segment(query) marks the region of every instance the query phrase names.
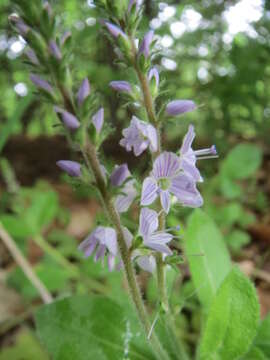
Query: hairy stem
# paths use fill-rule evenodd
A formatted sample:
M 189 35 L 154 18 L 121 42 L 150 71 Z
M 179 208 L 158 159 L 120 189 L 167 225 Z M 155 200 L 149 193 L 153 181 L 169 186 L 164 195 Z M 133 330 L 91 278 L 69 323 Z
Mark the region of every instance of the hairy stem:
M 148 315 L 145 308 L 135 275 L 125 238 L 119 214 L 114 205 L 106 185 L 94 145 L 88 141 L 85 148 L 82 151 L 86 162 L 93 173 L 95 178 L 97 187 L 99 190 L 103 203 L 108 215 L 116 230 L 119 249 L 129 289 L 130 294 L 136 308 L 138 316 L 146 334 L 149 333 L 151 326 Z M 152 335 L 151 340 L 152 346 L 158 359 L 169 360 L 168 356 L 164 350 L 155 334 Z

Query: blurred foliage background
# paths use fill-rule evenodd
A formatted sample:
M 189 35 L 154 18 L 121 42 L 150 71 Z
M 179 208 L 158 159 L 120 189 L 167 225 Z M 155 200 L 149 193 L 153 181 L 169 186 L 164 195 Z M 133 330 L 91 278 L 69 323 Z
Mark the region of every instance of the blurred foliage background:
M 150 24 L 157 34 L 159 51 L 156 57 L 168 99 L 192 99 L 199 105 L 196 111 L 166 124 L 164 139 L 173 150 L 178 148 L 190 122 L 195 124 L 197 131 L 196 146 L 216 143 L 220 156 L 218 160 L 211 160 L 203 163 L 205 182 L 202 189 L 205 200 L 205 210 L 214 220 L 220 229 L 235 261 L 239 263 L 245 272 L 255 280 L 261 304 L 262 316 L 266 315 L 270 308 L 269 276 L 270 264 L 270 218 L 269 214 L 270 174 L 270 3 L 262 0 L 219 1 L 215 0 L 190 1 L 186 0 L 165 2 L 145 0 L 144 32 Z M 0 0 L 0 152 L 1 160 L 0 219 L 35 269 L 41 279 L 55 296 L 92 291 L 109 293 L 113 297 L 118 295 L 122 285 L 120 273 L 108 275 L 107 270 L 90 260 L 84 261 L 75 247 L 88 232 L 95 221 L 101 217 L 97 203 L 91 199 L 92 194 L 84 189 L 76 189 L 72 192 L 65 177 L 61 177 L 55 165 L 56 160 L 70 157 L 68 147 L 55 126 L 56 116 L 48 104 L 40 102 L 30 81 L 27 68 L 24 63 L 24 39 L 15 35 L 7 18 L 13 11 L 12 0 Z M 73 51 L 71 70 L 78 84 L 87 75 L 92 87 L 99 91 L 101 100 L 105 108 L 105 119 L 116 130 L 104 146 L 105 159 L 115 158 L 118 163 L 127 161 L 131 170 L 138 166 L 136 159 L 127 155 L 118 145 L 120 130 L 131 118 L 130 109 L 121 107 L 121 100 L 107 85 L 112 80 L 128 80 L 130 75 L 117 66 L 111 45 L 100 28 L 92 1 L 54 0 L 52 4 L 62 28 L 71 30 Z M 37 293 L 14 263 L 4 246 L 0 242 L 0 340 L 3 347 L 0 359 L 17 359 L 22 349 L 36 353 L 25 355 L 27 359 L 47 358 L 31 331 L 31 310 L 39 302 Z M 188 297 L 192 296 L 186 311 L 181 316 L 182 328 L 187 329 L 186 338 L 191 345 L 198 331 L 198 302 L 187 269 L 183 264 L 181 282 L 171 296 L 176 306 L 184 306 Z M 177 209 L 170 219 L 171 224 L 185 223 L 189 211 Z M 154 302 L 155 292 L 153 283 L 142 276 L 146 297 Z M 139 165 L 143 168 L 143 160 Z

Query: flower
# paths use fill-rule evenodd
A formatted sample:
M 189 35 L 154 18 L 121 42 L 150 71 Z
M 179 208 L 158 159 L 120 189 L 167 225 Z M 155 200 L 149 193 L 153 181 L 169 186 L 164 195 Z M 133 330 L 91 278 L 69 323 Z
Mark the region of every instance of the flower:
M 197 190 L 195 181 L 189 176 L 185 174 L 181 168 L 179 159 L 176 154 L 169 152 L 163 152 L 154 162 L 151 176 L 146 178 L 143 183 L 141 199 L 141 205 L 149 205 L 153 203 L 158 196 L 160 196 L 161 205 L 165 212 L 168 213 L 170 208 L 170 194 L 175 195 L 179 202 L 185 206 L 194 207 L 198 207 L 203 204 L 203 200 L 198 190 Z
M 184 138 L 182 146 L 180 150 L 180 163 L 183 170 L 187 174 L 196 181 L 203 181 L 199 171 L 196 166 L 197 159 L 211 158 L 217 156 L 217 153 L 215 145 L 211 146 L 210 148 L 199 150 L 194 151 L 191 146 L 195 136 L 194 126 L 190 125 L 187 133 Z
M 121 35 L 122 36 L 125 38 L 126 38 L 126 34 L 117 26 L 111 23 L 107 22 L 105 22 L 105 25 L 109 31 L 112 36 L 116 38 Z
M 66 127 L 73 131 L 79 128 L 80 127 L 80 123 L 78 119 L 72 114 L 65 110 L 57 106 L 54 106 L 54 109 L 56 113 L 59 113 L 63 122 Z
M 173 235 L 165 231 L 157 231 L 159 223 L 158 218 L 158 213 L 152 209 L 146 208 L 142 208 L 140 213 L 139 228 L 139 235 L 142 236 L 144 245 L 154 250 L 162 253 L 167 255 L 171 255 L 173 253 L 170 249 L 166 244 L 173 239 Z
M 142 270 L 152 273 L 154 273 L 154 272 L 156 268 L 156 261 L 154 256 L 150 254 L 151 255 L 143 255 L 139 250 L 135 250 L 132 255 L 132 260 L 134 259 L 135 261 Z
M 135 156 L 139 156 L 143 152 L 149 147 L 152 152 L 156 152 L 158 147 L 158 138 L 156 129 L 152 125 L 142 121 L 137 118 L 138 117 L 133 116 L 129 127 L 123 130 L 122 134 L 123 134 L 124 138 L 120 140 L 120 145 L 126 148 L 128 152 L 133 149 Z
M 47 92 L 51 94 L 53 92 L 53 88 L 52 87 L 49 83 L 38 76 L 39 75 L 34 74 L 30 74 L 30 79 L 34 85 L 38 88 Z
M 166 111 L 169 115 L 175 116 L 180 115 L 184 113 L 189 112 L 195 109 L 196 107 L 195 103 L 191 100 L 174 100 L 167 104 Z
M 150 82 L 154 76 L 155 79 L 156 85 L 157 88 L 159 85 L 159 73 L 156 67 L 152 67 L 154 68 L 151 68 L 148 74 L 148 80 Z
M 153 40 L 154 35 L 154 31 L 153 30 L 149 30 L 145 35 L 140 46 L 138 54 L 144 54 L 145 58 L 148 58 L 150 53 L 150 46 Z
M 32 63 L 32 64 L 37 65 L 39 65 L 40 64 L 35 52 L 30 48 L 29 48 L 25 50 L 25 54 Z
M 130 83 L 126 81 L 111 81 L 109 85 L 115 90 L 121 92 L 129 92 L 127 93 L 131 92 L 132 89 Z
M 56 163 L 59 168 L 64 171 L 69 175 L 73 177 L 80 177 L 81 175 L 81 164 L 77 162 L 68 160 L 61 160 Z
M 113 228 L 109 227 L 98 226 L 79 246 L 79 250 L 83 251 L 84 255 L 86 258 L 92 255 L 96 251 L 94 259 L 97 262 L 100 258 L 104 262 L 105 255 L 107 254 L 108 266 L 110 271 L 114 270 L 116 257 L 118 253 L 117 241 L 117 237 L 116 232 Z
M 116 166 L 110 178 L 111 184 L 114 186 L 121 186 L 126 179 L 130 176 L 130 173 L 127 164 L 123 164 L 119 166 Z
M 99 134 L 102 128 L 104 121 L 104 109 L 102 106 L 92 118 L 92 121 L 96 129 L 96 132 Z
M 77 98 L 78 104 L 79 106 L 83 104 L 84 100 L 90 95 L 90 86 L 89 82 L 87 78 L 85 78 L 82 82 L 80 87 L 78 91 Z
M 62 59 L 62 55 L 60 50 L 56 42 L 52 40 L 49 43 L 49 48 L 51 53 L 57 60 L 61 60 Z
M 137 195 L 137 192 L 135 186 L 135 182 L 132 178 L 130 180 L 126 182 L 121 190 L 121 194 L 117 195 L 116 199 L 115 200 L 115 206 L 118 212 L 122 213 L 127 211 Z M 130 177 L 131 175 L 128 168 L 127 164 L 123 164 L 119 166 L 116 166 L 110 177 L 111 184 L 116 187 L 123 185 L 126 179 Z

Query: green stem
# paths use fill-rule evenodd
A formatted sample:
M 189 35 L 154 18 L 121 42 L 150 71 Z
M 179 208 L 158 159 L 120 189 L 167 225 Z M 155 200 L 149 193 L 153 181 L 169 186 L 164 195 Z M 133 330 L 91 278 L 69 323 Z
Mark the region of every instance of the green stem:
M 119 249 L 130 293 L 132 299 L 142 326 L 147 336 L 151 328 L 151 324 L 143 302 L 141 294 L 138 286 L 128 248 L 126 242 L 119 214 L 116 209 L 107 188 L 105 180 L 103 176 L 99 161 L 97 157 L 96 150 L 93 144 L 88 141 L 85 148 L 81 150 L 87 164 L 90 168 L 95 178 L 97 187 L 99 190 L 103 203 L 108 215 L 116 230 Z M 150 339 L 153 349 L 158 359 L 163 360 L 170 360 L 155 334 Z

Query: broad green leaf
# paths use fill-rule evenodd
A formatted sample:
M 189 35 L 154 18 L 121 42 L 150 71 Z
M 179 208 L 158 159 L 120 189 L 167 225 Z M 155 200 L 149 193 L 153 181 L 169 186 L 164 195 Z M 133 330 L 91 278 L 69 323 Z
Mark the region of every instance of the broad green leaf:
M 193 281 L 200 300 L 204 306 L 209 307 L 221 283 L 231 268 L 231 264 L 229 254 L 225 244 L 221 233 L 213 221 L 201 210 L 197 209 L 191 216 L 188 222 L 188 226 L 185 238 L 185 247 L 188 260 Z
M 266 318 L 262 321 L 259 327 L 258 332 L 255 339 L 254 343 L 259 349 L 263 351 L 263 353 L 268 357 L 266 358 L 270 358 L 270 313 L 269 313 Z
M 232 179 L 244 179 L 254 174 L 261 164 L 262 158 L 262 150 L 255 145 L 249 144 L 240 144 L 233 148 L 230 152 L 222 164 L 221 170 L 222 174 L 227 176 Z
M 154 358 L 143 339 L 145 339 L 141 329 L 136 322 L 133 322 L 132 312 L 129 310 L 126 314 L 123 308 L 109 298 L 98 296 L 91 295 L 87 296 L 78 296 L 65 299 L 43 307 L 38 310 L 36 314 L 36 323 L 39 335 L 54 360 L 91 360 L 95 359 L 102 360 L 117 360 L 122 359 L 143 360 L 153 360 Z
M 264 355 L 264 354 L 259 348 L 255 347 L 253 347 L 244 357 L 240 359 L 243 360 L 269 360 L 269 358 Z
M 218 359 L 223 360 L 231 360 L 238 359 L 247 352 L 256 334 L 259 320 L 259 305 L 255 289 L 251 282 L 243 275 L 239 269 L 235 267 L 231 271 L 227 276 L 219 289 L 210 309 L 203 336 L 200 348 L 200 360 L 214 360 Z
M 28 237 L 32 235 L 31 227 L 20 217 L 16 215 L 9 215 L 5 214 L 1 216 L 0 217 L 0 221 L 3 225 L 6 230 L 11 236 L 15 238 L 19 238 L 23 239 Z

